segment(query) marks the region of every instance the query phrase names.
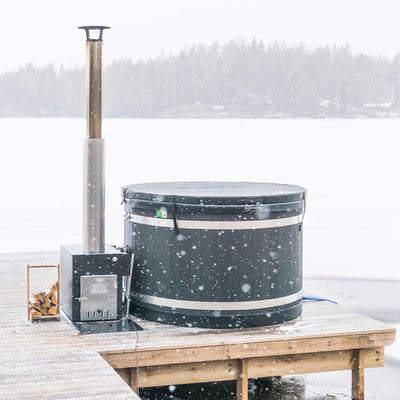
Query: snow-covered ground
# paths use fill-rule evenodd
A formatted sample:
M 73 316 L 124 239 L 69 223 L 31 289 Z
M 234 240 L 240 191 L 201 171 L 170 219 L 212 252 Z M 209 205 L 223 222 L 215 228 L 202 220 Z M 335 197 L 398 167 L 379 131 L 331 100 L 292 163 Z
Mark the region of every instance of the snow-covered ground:
M 392 324 L 391 326 L 396 329 L 397 333 L 396 334 L 396 340 L 393 344 L 386 348 L 385 349 L 385 354 L 396 358 L 399 360 L 400 360 L 400 340 L 398 339 L 400 330 L 400 324 Z
M 395 328 L 399 333 L 400 325 L 400 280 L 395 281 L 385 280 L 319 277 L 306 276 L 303 282 L 303 287 L 306 294 L 310 294 L 330 300 L 335 301 L 343 307 L 365 315 L 385 323 Z M 385 348 L 385 354 L 397 358 L 397 365 L 400 361 L 400 344 L 397 340 L 395 343 Z
M 235 120 L 104 120 L 103 133 L 106 143 L 106 241 L 111 244 L 123 244 L 122 207 L 120 203 L 120 187 L 127 184 L 150 181 L 193 180 L 234 180 L 263 181 L 298 184 L 308 188 L 308 197 L 304 231 L 304 270 L 305 274 L 393 278 L 400 279 L 398 248 L 399 239 L 400 209 L 397 204 L 400 197 L 398 143 L 400 120 L 372 120 Z M 0 222 L 0 252 L 47 250 L 57 249 L 60 244 L 82 242 L 82 140 L 85 136 L 85 119 L 0 119 Z

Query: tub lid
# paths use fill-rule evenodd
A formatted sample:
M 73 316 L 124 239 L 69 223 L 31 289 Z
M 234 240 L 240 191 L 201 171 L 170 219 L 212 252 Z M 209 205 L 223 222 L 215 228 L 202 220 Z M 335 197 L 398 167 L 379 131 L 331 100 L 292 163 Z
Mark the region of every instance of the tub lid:
M 122 187 L 122 196 L 124 200 L 131 199 L 135 199 L 164 202 L 173 202 L 181 204 L 219 204 L 223 205 L 260 203 L 262 204 L 285 203 L 304 199 L 307 190 L 300 186 L 284 184 L 255 182 L 228 182 L 200 181 L 198 182 L 167 182 L 135 184 Z

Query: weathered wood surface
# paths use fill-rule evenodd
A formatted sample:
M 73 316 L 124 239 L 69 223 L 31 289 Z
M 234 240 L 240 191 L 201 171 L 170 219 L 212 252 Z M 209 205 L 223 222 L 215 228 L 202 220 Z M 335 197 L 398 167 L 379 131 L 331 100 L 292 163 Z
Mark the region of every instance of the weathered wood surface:
M 272 377 L 276 376 L 345 370 L 352 370 L 359 371 L 355 362 L 354 351 L 311 353 L 287 356 L 256 357 L 245 359 L 245 365 L 248 378 Z M 234 380 L 243 382 L 243 374 L 241 369 L 243 365 L 243 359 L 173 364 L 155 366 L 139 367 L 139 387 L 165 386 L 172 384 L 188 384 L 215 381 L 223 381 Z M 382 348 L 365 349 L 365 368 L 382 367 L 384 363 L 384 352 Z M 137 386 L 137 375 L 136 368 L 127 368 L 118 371 L 122 378 L 128 382 L 133 378 Z
M 355 351 L 354 352 L 354 360 L 352 372 L 352 399 L 357 400 L 364 400 L 365 396 L 364 395 L 364 369 L 366 366 L 365 359 L 365 355 L 366 349 L 360 349 Z
M 26 319 L 26 264 L 49 264 L 58 263 L 58 253 L 39 253 L 37 254 L 0 254 L 0 316 L 0 399 L 20 400 L 27 399 L 31 400 L 48 398 L 61 400 L 66 399 L 108 400 L 123 399 L 138 399 L 138 397 L 98 353 L 95 340 L 86 341 L 86 337 L 80 335 L 63 314 L 60 322 L 50 321 L 31 323 Z M 99 344 L 102 349 L 107 348 L 107 338 L 103 334 Z M 44 273 L 45 290 L 52 281 L 51 273 L 47 282 Z M 110 335 L 110 343 L 118 341 L 119 335 Z
M 392 343 L 395 338 L 395 330 L 379 322 L 327 302 L 309 302 L 304 304 L 303 315 L 296 320 L 280 326 L 232 330 L 208 330 L 168 326 L 146 321 L 139 321 L 144 330 L 138 333 L 138 340 L 135 332 L 88 335 L 80 335 L 62 313 L 60 322 L 29 323 L 26 319 L 26 300 L 23 295 L 26 291 L 25 272 L 26 264 L 40 264 L 58 262 L 58 253 L 0 255 L 0 271 L 2 278 L 0 288 L 0 314 L 2 318 L 0 325 L 0 399 L 37 399 L 45 397 L 61 399 L 138 399 L 135 394 L 112 367 L 117 368 L 124 379 L 135 384 L 136 358 L 139 365 L 139 387 L 149 379 L 157 379 L 165 383 L 166 376 L 177 372 L 168 366 L 189 363 L 198 363 L 184 368 L 200 368 L 199 361 L 212 362 L 207 368 L 197 374 L 199 383 L 211 372 L 209 367 L 215 363 L 214 377 L 221 373 L 221 380 L 226 379 L 226 373 L 231 373 L 234 381 L 247 376 L 252 377 L 275 373 L 274 367 L 281 365 L 290 373 L 287 356 L 293 357 L 289 362 L 300 371 L 307 372 L 307 357 L 314 360 L 313 364 L 316 369 L 321 362 L 321 370 L 357 369 L 357 362 L 352 355 L 354 349 L 367 349 L 364 362 L 366 367 L 383 365 L 383 347 Z M 354 392 L 363 383 L 354 376 Z M 244 398 L 245 378 L 238 386 Z M 156 366 L 161 366 L 165 372 L 164 376 L 156 373 Z M 245 369 L 239 360 L 247 359 Z M 41 368 L 49 364 L 49 369 Z M 144 386 L 152 386 L 149 381 Z M 169 380 L 168 384 L 178 383 Z M 138 351 L 136 356 L 135 345 Z

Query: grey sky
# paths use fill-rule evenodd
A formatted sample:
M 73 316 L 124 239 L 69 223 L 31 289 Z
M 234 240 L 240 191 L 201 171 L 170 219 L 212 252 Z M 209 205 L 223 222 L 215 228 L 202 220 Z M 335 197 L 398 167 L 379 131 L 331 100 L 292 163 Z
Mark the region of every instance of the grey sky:
M 194 0 L 96 0 L 71 0 L 67 1 L 47 0 L 15 0 L 3 5 L 0 27 L 0 48 L 1 58 L 0 71 L 11 70 L 32 61 L 36 65 L 44 65 L 52 62 L 57 66 L 62 63 L 67 66 L 83 65 L 85 61 L 84 34 L 75 28 L 80 25 L 101 24 L 112 26 L 112 30 L 105 33 L 105 62 L 124 57 L 135 59 L 157 56 L 162 51 L 167 54 L 195 43 L 211 43 L 216 40 L 221 42 L 240 37 L 262 39 L 267 43 L 277 40 L 290 44 L 304 42 L 311 47 L 323 44 L 349 44 L 354 51 L 391 57 L 400 50 L 400 30 L 398 4 L 395 0 L 366 1 L 356 0 Z

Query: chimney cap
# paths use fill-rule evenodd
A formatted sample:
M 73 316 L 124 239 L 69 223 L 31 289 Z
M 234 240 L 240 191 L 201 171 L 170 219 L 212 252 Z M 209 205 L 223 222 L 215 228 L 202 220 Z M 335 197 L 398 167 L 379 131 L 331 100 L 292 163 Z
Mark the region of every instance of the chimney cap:
M 111 28 L 108 26 L 93 25 L 90 25 L 88 26 L 79 26 L 78 29 L 84 29 L 86 32 L 87 41 L 100 41 L 102 40 L 103 30 Z M 93 35 L 97 35 L 95 38 Z M 92 35 L 92 37 L 91 38 L 91 33 Z

